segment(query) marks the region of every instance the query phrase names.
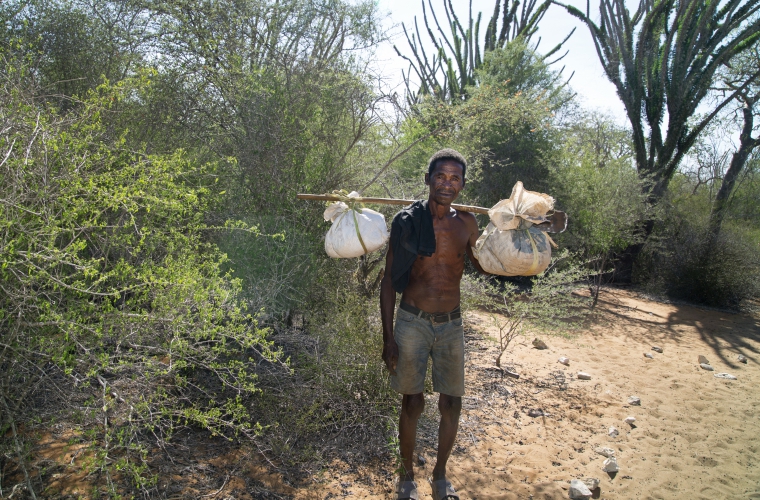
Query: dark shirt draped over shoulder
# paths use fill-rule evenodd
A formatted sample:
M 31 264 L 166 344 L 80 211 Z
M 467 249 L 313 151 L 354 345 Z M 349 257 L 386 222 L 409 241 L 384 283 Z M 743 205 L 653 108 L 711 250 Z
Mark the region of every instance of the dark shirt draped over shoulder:
M 429 209 L 427 200 L 415 202 L 397 213 L 392 222 L 390 240 L 393 247 L 393 260 L 391 272 L 392 286 L 397 293 L 402 293 L 409 282 L 412 267 L 418 255 L 423 256 L 432 256 L 436 249 L 435 232 L 434 232 L 432 215 Z

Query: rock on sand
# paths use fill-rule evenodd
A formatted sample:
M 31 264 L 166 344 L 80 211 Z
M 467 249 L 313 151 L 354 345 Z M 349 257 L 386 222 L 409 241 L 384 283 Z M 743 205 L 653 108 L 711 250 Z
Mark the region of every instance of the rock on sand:
M 619 467 L 616 459 L 614 456 L 608 458 L 604 461 L 602 470 L 609 473 L 614 473 L 619 472 Z
M 587 478 L 583 480 L 583 481 L 590 491 L 592 491 L 598 488 L 600 484 L 600 480 L 596 478 Z
M 573 479 L 570 484 L 569 495 L 570 499 L 586 499 L 591 498 L 592 494 L 590 490 L 584 482 L 578 479 Z
M 611 448 L 605 447 L 598 447 L 594 449 L 594 453 L 595 452 L 607 458 L 615 456 L 615 450 Z

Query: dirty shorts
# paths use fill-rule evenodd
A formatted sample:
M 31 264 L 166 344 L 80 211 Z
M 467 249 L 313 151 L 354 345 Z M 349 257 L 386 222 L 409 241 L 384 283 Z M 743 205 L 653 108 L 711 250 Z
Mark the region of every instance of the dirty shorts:
M 430 319 L 423 319 L 412 313 L 398 308 L 394 331 L 395 340 L 398 346 L 399 356 L 395 375 L 390 376 L 391 388 L 402 394 L 416 394 L 424 392 L 424 381 L 426 373 L 428 357 L 432 358 L 432 372 L 433 390 L 439 393 L 457 397 L 464 396 L 464 342 L 462 317 L 441 323 L 432 323 Z

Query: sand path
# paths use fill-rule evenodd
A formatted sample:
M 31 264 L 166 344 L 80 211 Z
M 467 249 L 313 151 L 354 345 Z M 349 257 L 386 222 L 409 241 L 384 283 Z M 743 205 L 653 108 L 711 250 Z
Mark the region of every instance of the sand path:
M 467 389 L 458 440 L 450 462 L 449 475 L 463 499 L 566 499 L 571 478 L 595 477 L 602 483 L 594 498 L 625 499 L 733 499 L 760 498 L 760 322 L 757 315 L 738 314 L 649 301 L 627 291 L 607 290 L 601 295 L 600 314 L 589 329 L 572 338 L 545 337 L 549 350 L 534 349 L 529 338 L 520 338 L 506 359 L 523 375 L 517 381 L 494 371 L 495 344 L 484 337 L 492 333 L 486 314 L 469 314 L 467 340 Z M 288 491 L 297 498 L 390 498 L 392 463 L 383 470 L 337 464 L 335 470 L 318 476 L 310 488 Z M 417 450 L 428 462 L 416 470 L 421 486 L 421 498 L 431 498 L 427 481 L 434 461 L 437 426 L 436 395 L 430 395 L 420 426 Z M 613 477 L 601 470 L 605 458 L 593 450 L 599 446 L 615 449 L 621 471 Z M 701 370 L 696 357 L 706 355 L 716 372 Z M 732 373 L 738 380 L 723 380 L 713 377 L 718 372 Z M 532 409 L 541 409 L 546 415 L 531 419 L 527 414 Z M 639 396 L 641 406 L 628 406 L 628 396 Z M 569 368 L 556 362 L 561 355 L 571 359 Z M 577 380 L 578 370 L 591 374 L 591 380 Z M 611 425 L 621 432 L 615 439 L 607 435 Z M 628 415 L 636 417 L 635 427 L 622 422 Z M 739 353 L 749 358 L 747 365 L 736 361 Z M 663 348 L 662 354 L 650 350 L 654 344 Z M 644 353 L 653 353 L 654 359 L 645 358 Z

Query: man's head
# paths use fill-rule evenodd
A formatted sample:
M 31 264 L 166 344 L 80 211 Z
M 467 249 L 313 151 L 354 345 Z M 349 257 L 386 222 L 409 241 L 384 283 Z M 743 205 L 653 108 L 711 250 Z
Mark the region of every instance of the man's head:
M 439 164 L 447 160 L 452 160 L 460 164 L 462 168 L 462 172 L 463 180 L 466 173 L 466 159 L 457 151 L 450 148 L 446 148 L 440 150 L 430 157 L 428 167 L 428 175 L 430 175 Z
M 466 161 L 462 155 L 453 149 L 443 149 L 434 154 L 431 158 L 429 162 L 428 172 L 425 176 L 425 183 L 430 186 L 430 193 L 429 199 L 433 200 L 440 204 L 447 205 L 452 203 L 463 188 L 465 183 Z

